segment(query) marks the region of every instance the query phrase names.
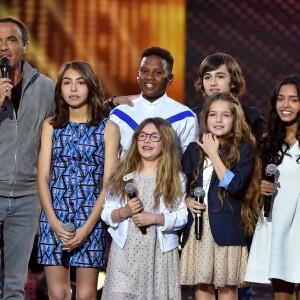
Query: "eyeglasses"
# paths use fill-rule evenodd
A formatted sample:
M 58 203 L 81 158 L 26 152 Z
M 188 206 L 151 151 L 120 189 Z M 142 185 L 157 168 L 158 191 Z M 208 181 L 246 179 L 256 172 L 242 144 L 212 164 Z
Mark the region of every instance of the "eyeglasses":
M 147 138 L 148 135 L 150 139 L 152 142 L 159 142 L 161 140 L 161 136 L 157 133 L 153 133 L 149 134 L 144 132 L 140 132 L 140 133 L 136 135 L 137 139 L 140 141 L 145 141 Z

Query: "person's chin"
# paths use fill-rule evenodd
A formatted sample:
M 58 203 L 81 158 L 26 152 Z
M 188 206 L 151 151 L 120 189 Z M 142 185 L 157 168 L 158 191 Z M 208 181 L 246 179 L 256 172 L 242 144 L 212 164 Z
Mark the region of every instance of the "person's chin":
M 217 137 L 217 138 L 220 137 L 224 136 L 226 133 L 224 132 L 213 132 L 211 133 Z
M 143 97 L 148 100 L 151 101 L 158 100 L 156 99 L 161 98 L 155 94 L 143 93 Z

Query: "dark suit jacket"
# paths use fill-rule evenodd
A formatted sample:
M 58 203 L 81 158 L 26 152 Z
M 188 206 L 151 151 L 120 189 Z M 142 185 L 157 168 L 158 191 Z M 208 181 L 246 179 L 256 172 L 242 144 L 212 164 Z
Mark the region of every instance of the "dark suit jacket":
M 250 125 L 252 132 L 256 138 L 256 139 L 260 140 L 262 136 L 265 131 L 266 123 L 263 117 L 261 109 L 242 104 L 242 106 L 247 123 Z
M 235 174 L 227 189 L 228 194 L 226 199 L 222 204 L 218 197 L 219 187 L 219 180 L 215 172 L 213 172 L 208 192 L 208 208 L 209 220 L 212 234 L 215 241 L 218 245 L 225 246 L 245 245 L 245 236 L 241 221 L 241 209 L 242 203 L 245 193 L 245 188 L 250 177 L 254 160 L 251 144 L 243 143 L 239 146 L 240 156 L 240 161 L 231 171 Z M 188 188 L 190 188 L 190 183 L 194 180 L 194 176 L 193 172 L 199 161 L 199 157 L 196 153 L 196 150 L 199 146 L 195 143 L 190 143 L 182 157 L 182 163 L 183 171 L 186 175 Z M 189 231 L 193 222 L 193 218 L 189 210 L 189 216 L 187 226 L 183 229 L 182 248 L 185 244 L 189 234 L 195 234 Z M 202 186 L 203 179 L 201 174 L 197 180 L 197 186 Z

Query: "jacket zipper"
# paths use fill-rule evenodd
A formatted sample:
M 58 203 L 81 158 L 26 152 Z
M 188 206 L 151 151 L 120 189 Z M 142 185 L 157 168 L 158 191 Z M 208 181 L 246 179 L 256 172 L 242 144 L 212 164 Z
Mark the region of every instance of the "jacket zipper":
M 14 115 L 16 122 L 15 126 L 16 130 L 16 138 L 15 149 L 15 153 L 14 157 L 15 161 L 11 186 L 10 197 L 13 197 L 13 185 L 15 181 L 15 174 L 17 158 L 18 139 L 18 129 L 19 125 L 18 121 L 14 107 L 13 108 Z M 37 72 L 36 72 L 29 81 L 24 88 L 24 89 L 22 88 L 21 96 L 20 100 L 19 109 L 18 108 L 19 115 L 21 110 L 24 94 L 25 92 L 34 81 L 39 77 L 39 73 Z M 23 76 L 23 80 L 25 80 L 24 78 Z M 22 85 L 23 87 L 23 84 Z
M 16 139 L 15 145 L 14 158 L 15 162 L 14 163 L 13 176 L 12 180 L 10 193 L 10 197 L 13 197 L 13 186 L 15 179 L 15 175 L 14 177 L 16 167 L 17 159 L 17 154 L 18 138 L 18 128 L 19 126 L 17 118 L 14 107 L 13 109 L 14 115 L 16 121 L 15 125 Z

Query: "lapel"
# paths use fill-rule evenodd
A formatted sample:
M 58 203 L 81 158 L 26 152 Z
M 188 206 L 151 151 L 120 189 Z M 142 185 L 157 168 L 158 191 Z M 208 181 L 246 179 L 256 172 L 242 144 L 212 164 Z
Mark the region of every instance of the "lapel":
M 209 188 L 210 189 L 214 186 L 216 179 L 217 181 L 217 176 L 215 171 L 214 169 L 211 177 L 211 180 Z

